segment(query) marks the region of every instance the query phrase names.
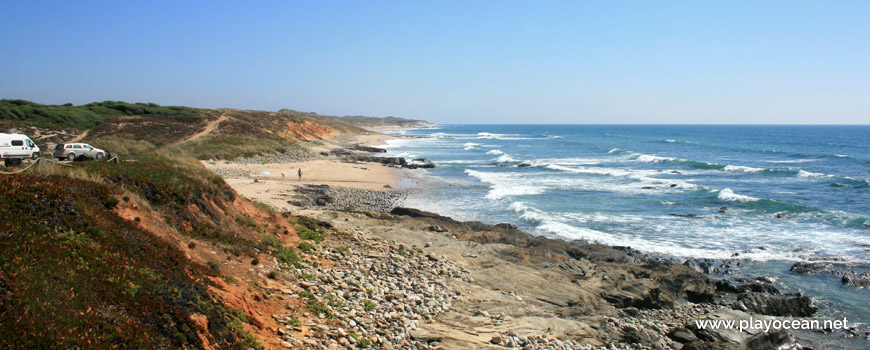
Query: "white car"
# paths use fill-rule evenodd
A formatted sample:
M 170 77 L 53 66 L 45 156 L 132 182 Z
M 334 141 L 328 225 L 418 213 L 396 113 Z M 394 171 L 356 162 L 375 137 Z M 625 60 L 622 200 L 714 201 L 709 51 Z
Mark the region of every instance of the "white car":
M 28 137 L 22 134 L 10 134 L 0 133 L 0 159 L 3 159 L 5 166 L 11 166 L 16 165 L 21 163 L 23 159 L 30 158 L 35 159 L 39 158 L 41 152 L 39 147 Z
M 102 159 L 108 154 L 104 150 L 96 148 L 85 143 L 68 143 L 64 144 L 57 144 L 53 152 L 53 157 L 62 160 L 66 159 L 72 161 L 86 158 L 98 160 Z

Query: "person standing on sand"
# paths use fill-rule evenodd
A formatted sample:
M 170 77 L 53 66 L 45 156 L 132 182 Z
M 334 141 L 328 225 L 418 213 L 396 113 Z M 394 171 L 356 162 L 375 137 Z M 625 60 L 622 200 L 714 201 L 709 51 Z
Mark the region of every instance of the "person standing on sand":
M 301 182 L 302 172 L 301 168 L 299 168 L 298 171 L 298 178 L 299 180 L 297 181 Z

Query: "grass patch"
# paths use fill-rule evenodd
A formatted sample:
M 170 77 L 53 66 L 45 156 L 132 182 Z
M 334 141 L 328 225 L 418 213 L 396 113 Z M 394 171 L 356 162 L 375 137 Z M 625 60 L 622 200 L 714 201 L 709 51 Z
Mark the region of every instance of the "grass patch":
M 345 254 L 346 254 L 349 248 L 348 247 L 343 245 L 340 245 L 333 248 L 340 253 Z
M 310 311 L 314 312 L 318 314 L 324 315 L 330 318 L 334 318 L 335 315 L 331 308 L 325 305 L 318 301 L 313 294 L 307 291 L 303 291 L 299 293 L 300 297 L 306 299 L 306 304 Z
M 147 140 L 140 140 L 110 135 L 96 138 L 90 141 L 90 144 L 94 146 L 109 151 L 107 152 L 117 153 L 123 156 L 136 156 L 152 154 L 157 150 L 158 146 Z
M 367 311 L 371 311 L 376 309 L 377 308 L 377 304 L 369 300 L 365 300 L 364 303 L 364 310 Z
M 238 285 L 239 283 L 239 281 L 232 276 L 228 275 L 224 275 L 223 278 L 226 283 L 233 285 Z
M 326 236 L 325 232 L 314 231 L 305 227 L 297 227 L 297 232 L 300 238 L 304 240 L 311 240 L 317 242 L 322 241 Z
M 276 214 L 276 210 L 271 206 L 265 203 L 261 202 L 256 202 L 256 205 L 272 214 Z
M 279 249 L 283 248 L 283 247 L 282 243 L 278 240 L 278 238 L 270 234 L 265 234 L 262 239 L 262 243 L 266 245 L 274 248 Z
M 298 248 L 302 251 L 308 253 L 314 250 L 315 250 L 315 246 L 308 242 L 302 242 L 296 247 Z
M 344 307 L 347 305 L 346 304 L 339 300 L 333 295 L 328 295 L 327 297 L 326 295 L 327 303 L 328 305 L 332 307 Z
M 176 146 L 179 149 L 183 149 L 189 154 L 197 159 L 203 160 L 212 159 L 233 159 L 239 157 L 251 156 L 259 154 L 277 152 L 282 152 L 290 148 L 295 147 L 293 142 L 280 138 L 264 136 L 266 137 L 244 135 L 209 135 L 193 140 L 185 142 Z
M 291 248 L 279 248 L 274 254 L 279 263 L 288 266 L 292 266 L 298 268 L 302 268 L 302 260 L 295 251 Z
M 302 322 L 299 318 L 294 316 L 288 322 L 289 325 L 295 327 L 302 327 Z

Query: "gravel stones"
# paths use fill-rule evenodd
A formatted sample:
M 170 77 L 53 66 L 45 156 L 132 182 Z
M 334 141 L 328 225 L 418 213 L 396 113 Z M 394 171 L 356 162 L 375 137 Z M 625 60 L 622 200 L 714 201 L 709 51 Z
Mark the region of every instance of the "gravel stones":
M 309 304 L 318 304 L 329 307 L 334 316 L 308 325 L 309 335 L 303 342 L 313 348 L 326 349 L 331 344 L 344 347 L 354 344 L 360 348 L 364 342 L 375 348 L 430 349 L 430 344 L 441 341 L 441 336 L 418 328 L 419 323 L 433 319 L 443 312 L 451 310 L 454 304 L 460 297 L 460 293 L 448 287 L 447 278 L 468 279 L 468 273 L 449 262 L 441 260 L 437 261 L 428 258 L 420 247 L 408 247 L 391 242 L 383 242 L 367 238 L 364 234 L 357 232 L 343 237 L 344 243 L 353 248 L 342 252 L 332 249 L 317 248 L 308 258 L 319 257 L 335 262 L 331 266 L 307 268 L 298 272 L 309 280 L 300 282 L 305 291 L 299 293 L 300 298 L 309 298 Z M 294 334 L 285 334 L 282 341 L 293 338 Z M 290 323 L 289 318 L 285 317 L 284 322 Z
M 360 211 L 387 212 L 400 205 L 407 196 L 407 192 L 395 190 L 389 191 L 368 190 L 342 187 L 333 187 L 326 185 L 307 185 L 296 189 L 295 199 L 290 203 L 303 208 L 342 211 Z

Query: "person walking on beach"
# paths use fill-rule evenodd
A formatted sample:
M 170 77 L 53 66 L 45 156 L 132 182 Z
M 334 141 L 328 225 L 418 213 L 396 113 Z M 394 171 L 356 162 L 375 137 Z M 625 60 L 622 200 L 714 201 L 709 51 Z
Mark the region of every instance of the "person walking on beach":
M 302 172 L 301 168 L 299 168 L 298 171 L 298 181 L 301 182 Z

